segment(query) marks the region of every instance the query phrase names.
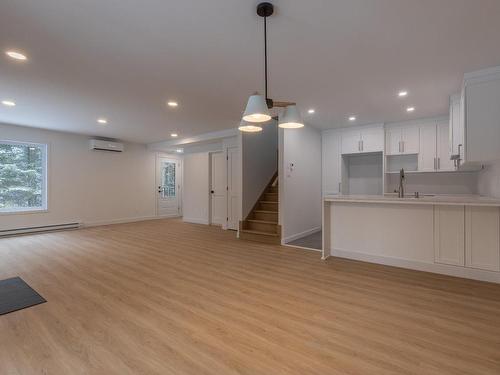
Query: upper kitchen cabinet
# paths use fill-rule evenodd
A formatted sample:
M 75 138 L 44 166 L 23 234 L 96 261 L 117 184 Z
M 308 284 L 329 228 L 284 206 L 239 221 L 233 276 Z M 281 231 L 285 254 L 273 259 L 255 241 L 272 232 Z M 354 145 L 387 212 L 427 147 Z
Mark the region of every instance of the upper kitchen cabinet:
M 450 97 L 449 122 L 449 153 L 450 157 L 455 155 L 455 157 L 460 157 L 463 161 L 464 153 L 463 145 L 464 143 L 464 128 L 462 123 L 461 108 L 461 94 L 455 94 Z
M 453 161 L 450 160 L 449 147 L 449 126 L 448 122 L 443 121 L 433 122 L 434 123 L 422 124 L 420 127 L 420 152 L 418 158 L 418 170 L 427 172 L 438 171 L 453 171 L 455 170 Z
M 378 125 L 374 125 L 363 127 L 359 127 L 352 130 L 344 130 L 341 135 L 341 154 L 347 154 L 367 153 L 376 152 L 383 152 L 384 148 L 384 131 L 383 124 Z
M 458 134 L 464 133 L 463 145 L 460 154 L 463 154 L 461 162 L 485 162 L 500 159 L 500 67 L 496 67 L 476 72 L 469 73 L 464 76 L 464 81 L 461 96 L 461 100 L 460 117 L 456 126 L 458 129 Z M 455 130 L 455 124 L 451 129 Z
M 393 155 L 416 154 L 420 153 L 420 147 L 419 126 L 391 126 L 386 128 L 386 155 Z
M 341 162 L 340 141 L 341 139 L 339 130 L 327 130 L 322 132 L 322 169 L 323 195 L 332 195 L 340 194 L 341 190 Z

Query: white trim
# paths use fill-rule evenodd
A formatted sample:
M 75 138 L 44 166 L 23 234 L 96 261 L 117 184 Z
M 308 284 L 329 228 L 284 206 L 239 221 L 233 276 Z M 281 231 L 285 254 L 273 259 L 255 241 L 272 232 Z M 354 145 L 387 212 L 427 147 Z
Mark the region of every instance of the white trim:
M 282 243 L 282 246 L 286 246 L 287 247 L 300 249 L 305 250 L 317 252 L 322 252 L 322 250 L 321 249 L 317 249 L 308 247 L 299 246 L 295 245 L 287 244 Z
M 300 233 L 295 234 L 282 239 L 282 245 L 284 245 L 288 243 L 289 242 L 302 238 L 307 236 L 321 231 L 322 229 L 322 227 L 320 225 L 319 227 L 315 227 L 307 230 Z
M 183 217 L 183 222 L 190 223 L 198 224 L 202 224 L 209 225 L 209 220 L 205 219 L 193 218 Z
M 108 225 L 119 224 L 137 222 L 144 221 L 161 219 L 165 219 L 165 217 L 151 216 L 145 216 L 141 217 L 125 218 L 118 219 L 106 220 L 98 221 L 84 222 L 81 227 L 92 227 Z
M 500 272 L 487 271 L 458 266 L 430 263 L 403 259 L 394 257 L 380 256 L 368 254 L 365 253 L 338 249 L 332 249 L 330 252 L 333 257 L 337 257 L 385 265 L 420 271 L 429 272 L 464 278 L 496 283 L 500 283 Z

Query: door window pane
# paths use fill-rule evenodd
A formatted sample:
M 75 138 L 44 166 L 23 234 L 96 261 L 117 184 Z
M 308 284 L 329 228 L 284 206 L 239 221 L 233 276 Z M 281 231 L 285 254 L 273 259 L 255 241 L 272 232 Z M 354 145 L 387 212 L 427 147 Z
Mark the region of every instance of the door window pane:
M 162 170 L 163 172 L 163 192 L 162 194 L 163 198 L 174 197 L 176 196 L 176 162 L 163 162 Z
M 0 212 L 10 212 L 46 209 L 46 145 L 34 144 L 25 144 L 21 143 L 0 141 Z

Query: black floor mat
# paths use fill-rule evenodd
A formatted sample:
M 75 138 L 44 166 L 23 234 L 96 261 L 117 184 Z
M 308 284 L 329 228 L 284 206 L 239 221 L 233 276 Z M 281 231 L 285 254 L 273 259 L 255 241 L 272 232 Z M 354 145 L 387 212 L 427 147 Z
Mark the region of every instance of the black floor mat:
M 12 312 L 36 305 L 46 302 L 46 300 L 42 297 L 19 277 L 15 277 L 0 281 L 0 315 L 6 314 Z

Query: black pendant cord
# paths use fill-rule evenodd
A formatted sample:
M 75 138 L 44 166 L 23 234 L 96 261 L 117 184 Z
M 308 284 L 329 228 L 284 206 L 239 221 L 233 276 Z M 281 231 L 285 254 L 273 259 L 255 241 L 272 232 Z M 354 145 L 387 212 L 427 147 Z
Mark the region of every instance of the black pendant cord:
M 265 68 L 265 96 L 266 102 L 268 99 L 268 75 L 267 56 L 267 17 L 264 17 L 264 37 L 265 41 L 264 46 Z

